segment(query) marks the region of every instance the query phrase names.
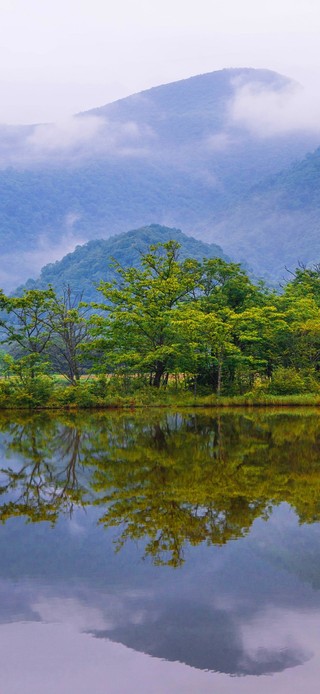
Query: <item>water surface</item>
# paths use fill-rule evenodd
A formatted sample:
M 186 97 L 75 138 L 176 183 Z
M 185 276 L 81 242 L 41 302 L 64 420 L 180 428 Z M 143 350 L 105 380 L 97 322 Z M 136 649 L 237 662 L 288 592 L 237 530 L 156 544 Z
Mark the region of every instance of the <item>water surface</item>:
M 317 410 L 248 411 L 123 412 L 57 416 L 6 414 L 0 418 L 0 520 L 0 653 L 1 691 L 10 694 L 76 694 L 191 693 L 248 694 L 297 691 L 317 692 L 320 673 L 320 460 L 320 422 Z

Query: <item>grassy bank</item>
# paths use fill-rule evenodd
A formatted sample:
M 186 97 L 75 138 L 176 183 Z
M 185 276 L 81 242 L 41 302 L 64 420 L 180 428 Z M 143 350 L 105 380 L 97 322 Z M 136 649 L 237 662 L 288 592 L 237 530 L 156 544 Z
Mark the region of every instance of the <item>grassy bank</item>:
M 76 386 L 69 385 L 57 378 L 46 376 L 42 376 L 27 382 L 20 382 L 15 379 L 8 379 L 0 381 L 0 409 L 24 409 L 31 410 L 35 409 L 60 410 L 125 408 L 198 407 L 314 407 L 320 406 L 320 393 L 305 393 L 285 395 L 277 395 L 260 391 L 252 392 L 243 395 L 219 396 L 212 394 L 201 394 L 195 395 L 192 391 L 171 387 L 164 388 L 144 387 L 137 387 L 133 388 L 120 381 L 103 378 L 93 378 L 82 381 Z

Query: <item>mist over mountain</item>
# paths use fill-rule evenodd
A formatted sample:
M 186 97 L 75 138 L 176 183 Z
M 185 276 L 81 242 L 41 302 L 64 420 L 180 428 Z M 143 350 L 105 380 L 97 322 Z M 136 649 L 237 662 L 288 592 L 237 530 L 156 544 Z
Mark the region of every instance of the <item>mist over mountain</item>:
M 317 212 L 312 201 L 296 210 L 287 205 L 282 190 L 284 177 L 290 176 L 291 166 L 320 144 L 320 103 L 310 102 L 298 84 L 271 71 L 245 68 L 222 70 L 154 88 L 76 116 L 61 123 L 30 126 L 0 126 L 0 236 L 2 251 L 1 285 L 8 291 L 30 276 L 36 276 L 45 263 L 61 258 L 79 244 L 154 223 L 177 228 L 200 239 L 219 244 L 236 260 L 245 260 L 255 272 L 280 277 L 285 265 L 320 258 L 314 243 Z M 295 164 L 296 188 L 306 169 Z M 303 232 L 306 238 L 302 248 L 295 248 L 295 238 L 300 239 Z M 286 229 L 290 229 L 290 254 L 286 242 Z M 305 185 L 313 185 L 313 180 L 304 179 Z
M 287 169 L 262 181 L 251 189 L 233 209 L 226 213 L 225 218 L 215 226 L 214 236 L 217 241 L 223 242 L 225 250 L 237 258 L 239 262 L 246 261 L 253 267 L 258 275 L 277 280 L 290 279 L 286 269 L 293 271 L 298 263 L 309 264 L 320 262 L 320 147 L 314 153 L 310 154 Z M 208 240 L 212 234 L 208 234 Z

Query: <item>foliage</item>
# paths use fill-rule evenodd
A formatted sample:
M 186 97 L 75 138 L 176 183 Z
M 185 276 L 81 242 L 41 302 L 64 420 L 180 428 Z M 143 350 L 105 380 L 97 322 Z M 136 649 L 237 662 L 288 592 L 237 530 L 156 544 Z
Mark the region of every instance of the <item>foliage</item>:
M 305 375 L 293 367 L 287 367 L 279 366 L 274 371 L 271 378 L 269 388 L 270 393 L 278 395 L 290 395 L 308 392 L 320 392 L 320 385 L 311 374 Z
M 42 270 L 38 280 L 29 280 L 26 284 L 26 288 L 46 289 L 48 285 L 52 285 L 58 295 L 62 294 L 66 286 L 70 285 L 75 293 L 81 293 L 85 302 L 97 301 L 98 297 L 96 289 L 101 281 L 109 282 L 114 280 L 116 275 L 115 268 L 110 259 L 114 259 L 123 268 L 140 267 L 142 256 L 153 246 L 159 243 L 165 243 L 173 239 L 180 244 L 179 259 L 184 260 L 191 257 L 201 262 L 204 257 L 220 257 L 227 261 L 229 260 L 220 247 L 212 243 L 206 243 L 183 233 L 178 229 L 155 224 L 152 224 L 105 239 L 93 240 L 76 248 L 73 252 L 66 255 L 62 260 L 46 265 Z
M 52 331 L 53 340 L 51 340 L 49 351 L 51 358 L 53 368 L 61 374 L 74 386 L 78 383 L 83 372 L 82 363 L 84 355 L 84 349 L 89 337 L 88 321 L 86 319 L 86 315 L 88 311 L 82 304 L 83 293 L 74 293 L 68 284 L 64 289 L 61 297 L 54 296 L 47 321 Z
M 54 293 L 51 287 L 45 290 L 36 290 L 38 289 L 25 290 L 22 296 L 16 297 L 6 296 L 2 290 L 0 292 L 0 310 L 2 313 L 0 320 L 0 325 L 3 336 L 2 342 L 14 346 L 14 351 L 18 356 L 26 354 L 33 355 L 39 360 L 44 353 L 50 341 L 54 329 L 48 320 L 52 309 L 52 302 L 54 298 Z M 5 319 L 4 314 L 9 318 Z
M 125 267 L 113 260 L 114 280 L 99 284 L 100 300 L 89 305 L 82 302 L 82 294 L 67 286 L 59 296 L 50 285 L 47 289 L 25 289 L 18 298 L 0 293 L 2 344 L 7 346 L 8 354 L 2 354 L 2 407 L 8 394 L 7 405 L 62 407 L 100 407 L 168 402 L 172 399 L 188 402 L 209 394 L 214 398 L 240 396 L 259 399 L 269 396 L 295 396 L 320 392 L 320 309 L 319 268 L 308 269 L 300 266 L 280 295 L 269 290 L 262 283 L 254 284 L 240 265 L 217 258 L 199 260 L 180 257 L 180 245 L 174 240 L 153 245 L 141 257 L 139 267 Z M 166 391 L 168 395 L 151 395 L 150 386 Z M 56 378 L 58 373 L 73 386 L 74 392 Z M 49 390 L 48 374 L 56 374 Z
M 159 387 L 166 373 L 176 368 L 176 338 L 172 320 L 176 307 L 195 291 L 199 277 L 199 263 L 189 260 L 179 263 L 177 257 L 179 246 L 174 240 L 167 243 L 151 246 L 149 252 L 142 257 L 142 269 L 133 268 L 125 269 L 116 263 L 116 268 L 120 277 L 120 283 L 101 283 L 99 288 L 107 303 L 96 305 L 98 309 L 107 311 L 109 316 L 105 319 L 98 316 L 92 319 L 94 335 L 98 336 L 97 346 L 103 347 L 107 362 L 118 366 L 121 371 L 133 371 L 137 373 L 150 371 L 150 384 Z

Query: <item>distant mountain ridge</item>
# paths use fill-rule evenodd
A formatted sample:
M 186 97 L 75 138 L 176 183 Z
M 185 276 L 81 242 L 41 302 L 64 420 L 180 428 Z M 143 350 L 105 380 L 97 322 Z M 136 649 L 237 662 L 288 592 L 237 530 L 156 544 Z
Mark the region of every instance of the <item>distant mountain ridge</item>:
M 298 263 L 309 264 L 320 262 L 320 147 L 314 153 L 310 154 L 287 169 L 264 180 L 251 189 L 237 206 L 225 215 L 225 219 L 217 224 L 214 231 L 215 239 L 224 243 L 224 250 L 236 256 L 239 262 L 247 261 L 254 267 L 257 274 L 280 280 L 289 278 L 285 266 L 292 271 L 297 267 Z
M 271 71 L 245 68 L 221 70 L 154 88 L 78 115 L 66 123 L 19 127 L 0 127 L 0 236 L 2 255 L 0 286 L 11 290 L 30 275 L 36 275 L 47 262 L 62 257 L 76 246 L 92 239 L 103 238 L 148 224 L 152 220 L 163 226 L 179 228 L 197 238 L 222 245 L 235 260 L 245 260 L 258 273 L 272 273 L 276 264 L 276 277 L 290 261 L 283 242 L 285 218 L 294 214 L 285 208 L 278 224 L 267 226 L 271 203 L 269 178 L 290 170 L 290 166 L 320 145 L 317 132 L 304 130 L 262 135 L 235 116 L 234 104 L 242 90 L 247 88 L 258 94 L 265 91 L 280 96 L 285 101 L 295 87 L 289 79 Z M 311 225 L 314 231 L 316 213 L 312 204 L 300 222 L 293 224 L 291 244 L 294 252 L 294 238 Z M 318 259 L 312 252 L 313 241 L 305 235 L 306 256 L 297 253 L 296 262 L 305 258 Z M 259 251 L 260 229 L 270 228 L 270 238 Z M 257 184 L 261 186 L 257 215 Z M 278 199 L 275 182 L 274 199 Z
M 204 258 L 219 257 L 229 260 L 220 247 L 214 244 L 207 244 L 184 234 L 179 230 L 152 224 L 144 227 L 111 237 L 106 240 L 93 240 L 82 246 L 78 246 L 73 252 L 66 255 L 62 260 L 48 265 L 43 268 L 39 278 L 35 280 L 31 279 L 24 286 L 29 289 L 33 288 L 46 289 L 50 283 L 59 293 L 68 283 L 74 292 L 83 292 L 83 300 L 88 301 L 97 300 L 99 296 L 95 288 L 101 280 L 110 281 L 117 275 L 112 265 L 113 259 L 119 262 L 123 267 L 138 266 L 141 260 L 141 256 L 149 249 L 150 245 L 175 240 L 181 245 L 179 256 L 182 260 L 189 257 L 194 258 L 200 261 Z

